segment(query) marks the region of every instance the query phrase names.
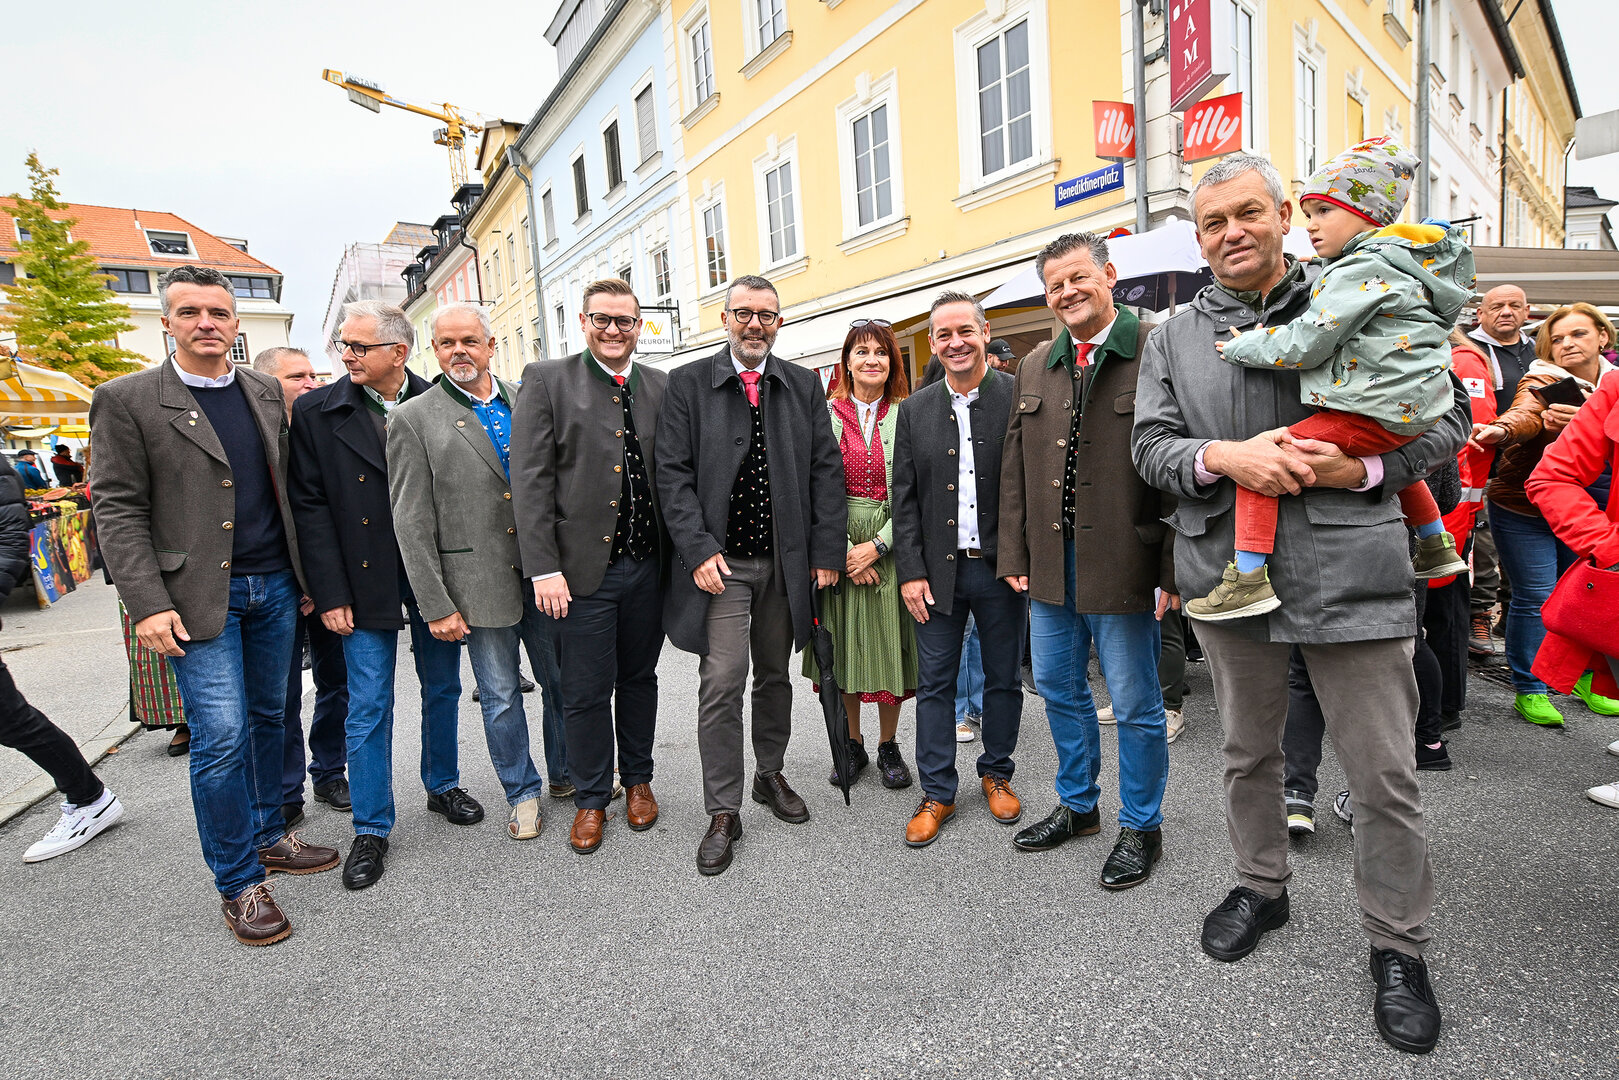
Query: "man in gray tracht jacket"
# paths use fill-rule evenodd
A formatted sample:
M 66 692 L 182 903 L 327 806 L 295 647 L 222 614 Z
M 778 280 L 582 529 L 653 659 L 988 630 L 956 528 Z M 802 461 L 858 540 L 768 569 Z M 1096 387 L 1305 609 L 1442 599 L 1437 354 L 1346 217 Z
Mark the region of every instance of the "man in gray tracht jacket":
M 1457 383 L 1454 406 L 1429 432 L 1396 451 L 1366 459 L 1347 457 L 1328 443 L 1288 440 L 1280 429 L 1307 416 L 1294 373 L 1240 368 L 1220 360 L 1214 342 L 1236 330 L 1288 321 L 1306 308 L 1315 271 L 1282 254 L 1292 212 L 1275 169 L 1263 158 L 1235 154 L 1211 169 L 1194 190 L 1194 221 L 1216 282 L 1157 329 L 1148 342 L 1137 392 L 1133 460 L 1147 481 L 1176 496 L 1175 579 L 1183 595 L 1201 595 L 1217 584 L 1232 546 L 1236 483 L 1281 498 L 1276 551 L 1270 570 L 1280 593 L 1299 600 L 1267 615 L 1198 627 L 1225 727 L 1225 785 L 1228 829 L 1236 858 L 1238 885 L 1204 922 L 1201 946 L 1219 961 L 1239 960 L 1288 918 L 1287 832 L 1283 805 L 1281 736 L 1287 708 L 1289 651 L 1297 644 L 1306 660 L 1356 806 L 1356 886 L 1378 991 L 1373 1014 L 1382 1037 L 1403 1051 L 1427 1052 L 1439 1037 L 1440 1017 L 1421 954 L 1428 940 L 1433 880 L 1416 780 L 1413 738 L 1417 693 L 1411 661 L 1416 624 L 1411 563 L 1396 493 L 1456 454 L 1470 429 L 1468 399 Z

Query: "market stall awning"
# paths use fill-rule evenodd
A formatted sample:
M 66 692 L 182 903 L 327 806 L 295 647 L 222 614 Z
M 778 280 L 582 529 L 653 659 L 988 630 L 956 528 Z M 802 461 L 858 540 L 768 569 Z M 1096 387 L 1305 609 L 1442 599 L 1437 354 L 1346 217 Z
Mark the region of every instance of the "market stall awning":
M 64 373 L 15 361 L 15 376 L 0 380 L 0 424 L 16 425 L 49 426 L 84 423 L 89 411 L 91 390 Z

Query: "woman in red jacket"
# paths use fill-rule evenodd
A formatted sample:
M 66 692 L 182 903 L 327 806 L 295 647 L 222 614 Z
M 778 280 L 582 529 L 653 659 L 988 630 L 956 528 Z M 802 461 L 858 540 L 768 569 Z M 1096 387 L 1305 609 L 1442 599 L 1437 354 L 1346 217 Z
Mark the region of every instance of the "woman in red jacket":
M 1548 447 L 1524 488 L 1559 539 L 1582 558 L 1590 558 L 1597 566 L 1619 571 L 1619 493 L 1613 485 L 1613 473 L 1619 449 L 1619 371 L 1605 374 L 1597 390 L 1578 411 L 1560 437 Z M 1537 655 L 1533 672 L 1553 688 L 1568 693 L 1580 682 L 1596 693 L 1619 698 L 1619 658 L 1605 656 L 1549 632 Z M 1591 800 L 1619 809 L 1618 781 L 1588 789 Z M 1619 756 L 1618 739 L 1607 747 L 1609 752 Z

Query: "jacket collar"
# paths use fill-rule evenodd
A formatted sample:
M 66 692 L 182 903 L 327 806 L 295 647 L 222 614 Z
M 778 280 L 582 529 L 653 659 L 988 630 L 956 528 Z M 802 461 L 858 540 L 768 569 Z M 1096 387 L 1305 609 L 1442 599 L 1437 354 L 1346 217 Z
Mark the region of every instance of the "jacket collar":
M 1115 306 L 1115 318 L 1107 338 L 1095 352 L 1095 362 L 1099 364 L 1109 358 L 1122 359 L 1132 359 L 1136 356 L 1139 332 L 1139 320 L 1127 307 Z M 1064 327 L 1056 336 L 1047 359 L 1047 368 L 1053 368 L 1060 362 L 1073 374 L 1077 351 L 1070 332 Z
M 607 373 L 599 362 L 587 348 L 578 355 L 580 361 L 591 375 L 606 385 L 616 388 L 617 384 Z M 632 396 L 639 392 L 641 380 L 641 364 L 632 361 L 629 367 L 630 371 L 625 383 Z
M 718 389 L 730 382 L 740 383 L 728 343 L 711 357 L 711 378 L 713 388 Z M 764 379 L 771 380 L 784 385 L 786 381 L 781 374 L 781 366 L 789 361 L 782 360 L 772 351 L 767 354 L 764 366 Z
M 346 374 L 331 384 L 331 389 L 321 407 L 322 411 L 334 411 L 343 409 L 364 410 L 368 408 L 365 395 L 361 387 L 353 382 L 351 376 Z M 409 389 L 407 400 L 415 397 L 430 387 L 430 383 L 414 372 L 406 369 L 406 378 Z
M 440 387 L 452 401 L 470 410 L 474 409 L 478 404 L 453 381 L 446 375 L 441 374 L 430 383 Z M 514 395 L 511 387 L 497 376 L 491 375 L 495 390 L 508 409 L 513 407 Z

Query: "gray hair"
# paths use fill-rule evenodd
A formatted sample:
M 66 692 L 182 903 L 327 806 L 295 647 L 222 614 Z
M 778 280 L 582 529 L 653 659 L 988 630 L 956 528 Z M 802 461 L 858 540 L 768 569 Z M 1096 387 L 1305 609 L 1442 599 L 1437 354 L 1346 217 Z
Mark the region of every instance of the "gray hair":
M 1205 187 L 1225 183 L 1247 172 L 1255 172 L 1259 174 L 1274 206 L 1279 209 L 1287 197 L 1281 176 L 1269 159 L 1259 155 L 1239 153 L 1223 158 L 1208 170 L 1199 180 L 1192 191 L 1191 208 L 1195 219 L 1197 194 Z
M 436 340 L 439 320 L 446 315 L 453 313 L 470 313 L 476 316 L 484 336 L 485 340 L 494 337 L 492 323 L 487 310 L 483 305 L 467 301 L 459 301 L 439 306 L 432 315 L 429 326 L 431 336 Z
M 966 303 L 971 305 L 980 328 L 987 327 L 987 315 L 981 303 L 971 294 L 954 290 L 944 290 L 933 300 L 930 310 L 929 329 L 930 336 L 934 329 L 934 315 L 940 307 L 957 303 Z
M 160 275 L 158 281 L 158 287 L 163 317 L 170 315 L 170 302 L 169 291 L 172 285 L 182 283 L 223 288 L 231 298 L 232 313 L 236 310 L 234 290 L 228 278 L 220 272 L 211 268 L 187 264 L 174 268 Z
M 731 297 L 736 289 L 743 289 L 761 291 L 767 291 L 776 296 L 779 305 L 779 294 L 773 284 L 766 278 L 756 275 L 744 275 L 733 280 L 726 291 L 726 307 L 729 308 Z
M 360 300 L 344 304 L 342 315 L 344 321 L 353 318 L 369 318 L 375 321 L 377 333 L 384 339 L 401 343 L 409 350 L 414 348 L 416 331 L 401 307 L 378 300 Z
M 1107 264 L 1109 257 L 1108 247 L 1105 238 L 1095 232 L 1063 233 L 1045 246 L 1037 256 L 1035 263 L 1036 274 L 1044 285 L 1044 268 L 1049 261 L 1060 259 L 1082 248 L 1087 250 L 1096 267 L 1100 269 Z
M 308 355 L 305 350 L 293 347 L 283 346 L 269 348 L 261 351 L 253 358 L 252 365 L 253 369 L 267 375 L 273 376 L 278 374 L 282 365 L 284 357 L 290 354 L 302 356 L 308 359 Z

